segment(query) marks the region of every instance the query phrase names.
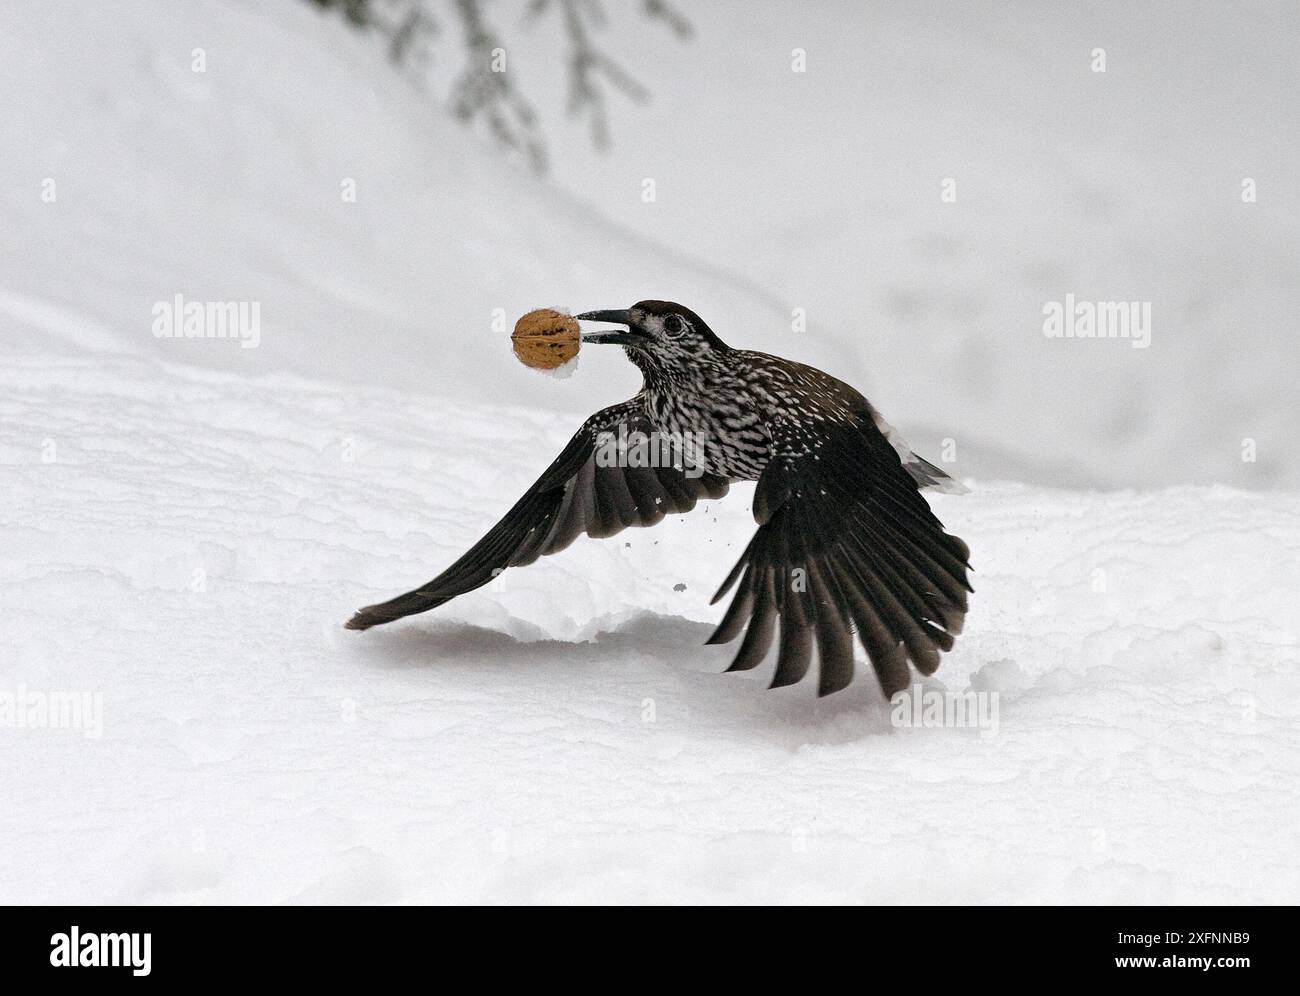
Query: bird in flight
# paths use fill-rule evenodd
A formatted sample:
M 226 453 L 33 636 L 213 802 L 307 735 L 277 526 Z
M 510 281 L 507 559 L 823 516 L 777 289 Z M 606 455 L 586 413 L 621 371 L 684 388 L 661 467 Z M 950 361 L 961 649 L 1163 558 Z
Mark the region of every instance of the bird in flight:
M 920 492 L 923 487 L 960 493 L 965 488 L 912 451 L 857 390 L 818 369 L 777 356 L 729 347 L 693 311 L 673 302 L 645 300 L 626 310 L 591 311 L 576 319 L 620 325 L 624 329 L 583 335 L 583 343 L 619 344 L 644 377 L 637 396 L 591 415 L 546 471 L 491 530 L 443 573 L 416 590 L 359 610 L 346 627 L 361 630 L 431 609 L 487 583 L 507 567 L 521 566 L 568 547 L 580 534 L 602 538 L 691 510 L 700 499 L 721 499 L 734 481 L 756 481 L 752 509 L 759 528 L 712 601 L 736 590 L 710 644 L 742 640 L 729 670 L 755 669 L 777 647 L 772 688 L 804 679 L 816 650 L 818 695 L 840 691 L 853 680 L 855 631 L 886 697 L 911 685 L 909 662 L 923 675 L 932 674 L 962 628 L 967 608 L 969 549 L 962 540 L 946 532 Z M 655 461 L 654 452 L 609 457 L 611 439 L 668 441 L 675 458 Z

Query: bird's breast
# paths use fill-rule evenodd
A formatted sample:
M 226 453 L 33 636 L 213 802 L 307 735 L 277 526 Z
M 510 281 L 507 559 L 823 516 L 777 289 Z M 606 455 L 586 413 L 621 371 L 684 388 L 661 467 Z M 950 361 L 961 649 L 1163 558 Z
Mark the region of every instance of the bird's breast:
M 724 392 L 715 388 L 687 396 L 677 393 L 651 394 L 647 396 L 648 414 L 657 432 L 670 438 L 678 445 L 693 447 L 690 451 L 701 455 L 704 469 L 709 473 L 733 479 L 755 480 L 766 465 L 770 451 L 770 436 L 761 416 L 747 392 L 734 390 Z

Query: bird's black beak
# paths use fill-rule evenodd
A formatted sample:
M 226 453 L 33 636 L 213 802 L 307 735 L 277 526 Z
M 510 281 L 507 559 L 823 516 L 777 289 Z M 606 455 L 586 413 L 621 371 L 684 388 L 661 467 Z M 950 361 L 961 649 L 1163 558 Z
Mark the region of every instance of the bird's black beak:
M 635 346 L 646 341 L 647 337 L 632 327 L 633 321 L 631 312 L 627 310 L 596 310 L 573 316 L 579 321 L 589 321 L 619 324 L 629 326 L 628 331 L 613 331 L 600 333 L 584 334 L 581 338 L 584 343 L 631 345 Z

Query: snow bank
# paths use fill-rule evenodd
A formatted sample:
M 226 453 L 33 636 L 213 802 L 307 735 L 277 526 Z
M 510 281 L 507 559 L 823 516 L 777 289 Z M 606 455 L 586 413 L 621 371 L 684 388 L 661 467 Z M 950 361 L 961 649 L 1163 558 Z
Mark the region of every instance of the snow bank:
M 654 92 L 654 102 L 617 123 L 609 164 L 594 170 L 581 155 L 556 155 L 557 179 L 614 220 L 670 245 L 688 231 L 699 258 L 726 263 L 806 314 L 810 331 L 836 339 L 861 358 L 863 390 L 897 422 L 932 430 L 912 433 L 928 450 L 953 437 L 964 472 L 1061 483 L 1060 465 L 1093 486 L 1228 483 L 1250 488 L 1300 487 L 1300 456 L 1292 443 L 1300 393 L 1295 371 L 1295 316 L 1300 313 L 1300 193 L 1290 178 L 1300 154 L 1300 77 L 1293 6 L 1250 3 L 1226 19 L 1218 2 L 1010 6 L 897 4 L 866 7 L 852 0 L 796 5 L 720 0 L 690 7 L 698 34 L 689 46 L 637 29 L 633 18 L 615 20 L 605 43 L 615 53 L 639 53 L 632 65 Z M 1071 293 L 1081 300 L 1148 301 L 1153 309 L 1151 344 L 1044 338 L 1042 307 Z M 627 174 L 655 176 L 662 196 L 652 213 L 623 193 Z M 519 64 L 529 82 L 559 74 L 531 44 Z M 726 113 L 697 112 L 701 92 L 726 102 Z M 795 47 L 805 52 L 806 73 L 790 71 Z M 1255 440 L 1257 460 L 1241 460 L 1242 440 Z M 550 120 L 547 128 L 579 140 L 578 130 Z M 1093 71 L 1097 48 L 1106 52 L 1105 72 Z M 952 180 L 955 201 L 941 201 L 945 180 Z M 1003 454 L 975 450 L 996 440 Z M 1241 198 L 1249 177 L 1257 199 Z
M 41 348 L 54 341 L 255 375 L 279 371 L 416 389 L 470 401 L 505 398 L 556 410 L 581 411 L 626 398 L 636 390 L 636 374 L 615 351 L 588 350 L 581 361 L 590 374 L 586 384 L 557 383 L 510 360 L 508 335 L 516 316 L 554 304 L 580 310 L 625 307 L 645 297 L 686 300 L 721 328 L 741 331 L 750 349 L 788 343 L 790 316 L 749 286 L 649 246 L 554 188 L 508 164 L 392 71 L 381 47 L 303 2 L 239 5 L 212 1 L 193 4 L 126 3 L 93 7 L 70 1 L 6 9 L 0 40 L 0 88 L 14 97 L 0 104 L 0 130 L 28 182 L 8 188 L 4 204 L 6 236 L 15 250 L 0 258 L 0 321 L 13 348 Z M 181 294 L 189 300 L 258 302 L 262 320 L 259 346 L 154 337 L 152 308 Z M 847 350 L 806 335 L 801 348 L 810 360 L 853 375 L 857 362 Z M 45 179 L 54 180 L 54 202 L 43 200 Z

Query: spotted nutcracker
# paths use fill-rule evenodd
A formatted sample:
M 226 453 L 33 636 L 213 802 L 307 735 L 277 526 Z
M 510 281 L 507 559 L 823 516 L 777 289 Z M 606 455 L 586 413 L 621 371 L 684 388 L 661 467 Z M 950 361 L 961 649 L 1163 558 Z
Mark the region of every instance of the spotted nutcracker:
M 582 342 L 620 344 L 645 378 L 639 394 L 590 417 L 542 476 L 482 539 L 438 577 L 414 591 L 358 611 L 346 626 L 361 630 L 430 609 L 487 583 L 505 568 L 522 565 L 565 548 L 581 534 L 603 539 L 631 526 L 652 526 L 669 514 L 690 511 L 700 498 L 722 498 L 732 481 L 756 481 L 752 511 L 760 527 L 712 601 L 737 590 L 710 643 L 725 643 L 745 634 L 729 671 L 755 668 L 777 646 L 773 687 L 797 683 L 809 670 L 814 642 L 819 653 L 818 695 L 839 691 L 853 680 L 855 629 L 886 697 L 910 685 L 909 660 L 923 674 L 932 674 L 962 628 L 967 608 L 969 549 L 962 540 L 946 532 L 919 491 L 922 487 L 961 492 L 961 485 L 912 452 L 858 391 L 820 370 L 781 357 L 728 347 L 690 308 L 650 299 L 625 310 L 591 311 L 576 319 L 625 325 L 625 330 L 583 335 Z M 598 459 L 601 443 L 613 437 L 699 440 L 696 462 Z

